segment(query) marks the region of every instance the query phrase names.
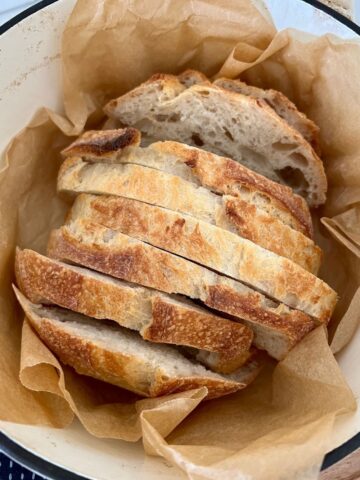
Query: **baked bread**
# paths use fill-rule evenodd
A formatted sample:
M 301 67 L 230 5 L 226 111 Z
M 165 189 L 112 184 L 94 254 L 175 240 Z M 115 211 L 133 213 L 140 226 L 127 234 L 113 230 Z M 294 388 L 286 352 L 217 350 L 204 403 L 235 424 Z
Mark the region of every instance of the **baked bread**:
M 91 237 L 99 234 L 95 224 L 100 224 L 114 231 L 126 234 L 118 237 L 124 246 L 135 238 L 146 243 L 191 260 L 244 283 L 291 307 L 296 308 L 323 322 L 330 317 L 337 300 L 336 293 L 324 282 L 292 262 L 260 247 L 252 242 L 208 223 L 198 220 L 193 217 L 144 203 L 119 197 L 87 196 L 83 195 L 77 198 L 69 216 L 69 228 L 77 229 L 83 219 L 94 221 L 94 228 L 90 227 Z M 113 238 L 112 233 L 107 234 Z
M 108 325 L 85 316 L 56 307 L 47 307 L 31 303 L 14 287 L 17 297 L 30 323 L 42 340 L 63 363 L 74 368 L 78 373 L 92 377 L 132 391 L 144 397 L 155 397 L 206 386 L 208 390 L 207 399 L 220 397 L 237 391 L 247 386 L 256 376 L 260 368 L 259 363 L 255 360 L 232 374 L 224 376 L 210 371 L 204 367 L 187 359 L 173 347 L 146 342 L 136 333 L 115 325 Z
M 299 132 L 314 149 L 318 155 L 320 155 L 319 136 L 319 127 L 303 113 L 298 110 L 295 104 L 288 99 L 282 92 L 271 89 L 264 89 L 246 84 L 240 80 L 230 79 L 221 77 L 216 79 L 213 83 L 213 85 L 254 98 L 263 100 L 282 118 L 292 127 Z M 206 84 L 211 84 L 207 77 L 200 72 L 190 69 L 181 73 L 178 77 L 179 81 L 188 88 L 193 85 Z
M 135 129 L 119 129 L 103 131 L 87 131 L 61 152 L 67 157 L 80 157 L 88 162 L 119 163 L 128 163 L 146 166 L 180 177 L 197 185 L 204 186 L 216 193 L 232 195 L 260 208 L 273 217 L 312 238 L 312 221 L 308 206 L 303 198 L 295 194 L 290 188 L 270 180 L 250 170 L 233 160 L 215 155 L 200 149 L 176 142 L 157 142 L 152 144 L 147 148 L 137 148 L 139 139 L 132 133 Z M 127 144 L 129 137 L 138 140 Z M 65 169 L 66 163 L 58 176 L 61 177 Z M 124 148 L 118 147 L 125 144 Z
M 193 85 L 187 88 L 174 75 L 158 74 L 128 93 L 109 102 L 104 109 L 107 115 L 118 120 L 124 124 L 138 128 L 151 138 L 162 140 L 178 140 L 231 158 L 259 173 L 273 180 L 290 186 L 307 200 L 310 206 L 315 207 L 324 203 L 326 198 L 327 182 L 322 162 L 309 144 L 295 129 L 290 126 L 264 101 L 207 84 Z
M 81 192 L 99 194 L 110 194 L 135 199 L 186 214 L 241 236 L 275 253 L 291 260 L 312 273 L 317 274 L 321 262 L 322 252 L 311 239 L 281 222 L 280 220 L 253 204 L 234 196 L 219 196 L 180 177 L 169 173 L 135 164 L 88 164 L 78 157 L 74 157 L 66 160 L 61 168 L 58 179 L 58 191 L 75 194 Z
M 319 127 L 303 113 L 299 111 L 295 105 L 282 93 L 276 90 L 270 89 L 264 89 L 249 85 L 239 80 L 235 80 L 224 78 L 219 78 L 212 83 L 219 87 L 254 98 L 265 101 L 274 111 L 292 127 L 300 133 L 304 138 L 313 148 L 318 155 L 320 154 L 319 137 Z
M 250 349 L 253 337 L 252 331 L 245 325 L 214 315 L 190 301 L 180 297 L 166 295 L 157 291 L 134 285 L 82 268 L 65 264 L 43 256 L 31 250 L 16 250 L 15 270 L 18 287 L 32 303 L 53 304 L 99 319 L 110 319 L 124 327 L 139 331 L 143 338 L 153 342 L 175 344 L 200 349 L 198 359 L 212 370 L 223 373 L 229 373 L 240 367 L 250 357 Z
M 267 298 L 259 292 L 241 283 L 220 275 L 199 265 L 125 236 L 117 232 L 81 219 L 52 232 L 48 246 L 49 257 L 82 265 L 118 278 L 153 288 L 164 292 L 181 294 L 201 301 L 211 308 L 238 318 L 254 331 L 254 345 L 260 349 L 264 349 L 275 358 L 283 358 L 289 350 L 317 325 L 315 321 L 304 313 L 275 302 Z

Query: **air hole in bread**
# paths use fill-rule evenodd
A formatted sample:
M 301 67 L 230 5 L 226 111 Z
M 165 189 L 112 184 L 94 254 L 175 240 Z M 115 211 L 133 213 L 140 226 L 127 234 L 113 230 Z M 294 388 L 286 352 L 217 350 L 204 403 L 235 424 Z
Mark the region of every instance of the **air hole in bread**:
M 271 203 L 271 199 L 266 195 L 261 193 L 257 193 L 257 198 L 262 199 L 260 200 L 264 203 L 262 204 L 269 204 Z
M 293 164 L 303 167 L 308 165 L 308 162 L 306 158 L 301 154 L 297 152 L 293 152 L 290 156 L 291 160 L 295 163 Z
M 168 115 L 162 114 L 157 114 L 156 116 L 155 114 L 155 119 L 160 122 L 166 121 L 168 119 Z
M 299 146 L 292 143 L 286 143 L 279 141 L 274 143 L 273 142 L 272 147 L 276 150 L 277 150 L 281 152 L 285 152 L 293 150 L 294 150 Z
M 250 193 L 250 189 L 246 186 L 244 185 L 240 185 L 238 188 L 238 189 L 241 193 L 248 194 Z
M 152 132 L 153 128 L 153 124 L 151 120 L 147 118 L 145 118 L 140 120 L 134 125 L 138 130 L 142 131 L 143 130 L 149 134 Z
M 198 90 L 198 92 L 200 95 L 207 96 L 209 95 L 209 91 L 205 90 Z
M 226 128 L 224 128 L 225 135 L 232 141 L 234 141 L 234 139 L 230 131 Z
M 193 133 L 191 137 L 191 138 L 195 145 L 200 147 L 204 145 L 204 142 L 198 133 Z
M 269 169 L 269 162 L 266 156 L 260 153 L 255 151 L 251 148 L 248 148 L 242 145 L 241 150 L 242 158 L 249 160 L 248 163 L 252 169 L 260 173 L 263 172 L 267 172 Z M 254 141 L 254 139 L 249 139 L 249 143 Z M 266 173 L 262 173 L 262 174 L 266 176 Z
M 171 122 L 176 122 L 180 120 L 181 118 L 180 114 L 178 113 L 173 113 L 168 117 L 168 121 Z
M 298 191 L 307 191 L 308 187 L 308 183 L 305 178 L 302 171 L 296 168 L 288 166 L 276 172 L 285 184 Z

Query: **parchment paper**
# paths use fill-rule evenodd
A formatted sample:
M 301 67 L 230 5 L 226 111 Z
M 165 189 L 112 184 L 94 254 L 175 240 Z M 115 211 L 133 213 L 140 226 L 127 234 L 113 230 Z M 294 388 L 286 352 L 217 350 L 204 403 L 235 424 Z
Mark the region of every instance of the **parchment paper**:
M 62 48 L 65 118 L 43 109 L 36 113 L 30 124 L 12 140 L 7 150 L 0 176 L 1 247 L 0 268 L 0 419 L 16 422 L 66 427 L 76 415 L 91 435 L 136 442 L 141 436 L 147 453 L 163 456 L 196 479 L 312 480 L 317 477 L 336 417 L 355 410 L 356 402 L 340 371 L 328 343 L 329 338 L 336 353 L 347 345 L 358 325 L 360 301 L 360 212 L 360 123 L 357 116 L 360 99 L 360 44 L 328 36 L 319 39 L 294 31 L 276 33 L 271 22 L 260 14 L 249 0 L 194 0 L 190 1 L 164 0 L 79 0 L 65 28 Z M 61 160 L 58 151 L 86 126 L 97 126 L 102 121 L 101 106 L 109 99 L 124 92 L 159 71 L 177 73 L 191 66 L 209 75 L 239 76 L 255 85 L 278 88 L 321 126 L 321 147 L 330 185 L 328 202 L 314 217 L 317 239 L 326 253 L 321 276 L 339 292 L 340 300 L 328 333 L 321 327 L 312 332 L 279 365 L 269 364 L 251 387 L 223 399 L 200 403 L 206 393 L 204 388 L 157 399 L 140 399 L 131 393 L 76 374 L 71 368 L 61 366 L 24 320 L 12 293 L 14 249 L 16 245 L 44 252 L 49 231 L 62 223 L 68 206 L 56 196 L 56 176 Z

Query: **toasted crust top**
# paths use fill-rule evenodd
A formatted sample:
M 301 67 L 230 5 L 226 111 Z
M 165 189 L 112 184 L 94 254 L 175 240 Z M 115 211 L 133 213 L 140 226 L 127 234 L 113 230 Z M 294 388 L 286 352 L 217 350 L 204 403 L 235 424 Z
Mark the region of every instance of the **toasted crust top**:
M 261 192 L 276 202 L 278 207 L 289 212 L 296 221 L 301 232 L 312 239 L 313 233 L 312 220 L 306 201 L 300 196 L 294 193 L 291 188 L 273 181 L 256 173 L 231 159 L 207 152 L 203 150 L 173 141 L 154 142 L 149 149 L 174 155 L 191 169 L 192 173 L 197 177 L 203 185 L 215 190 L 217 193 L 235 195 L 240 188 L 245 186 Z M 77 139 L 62 152 L 65 157 L 78 156 L 90 159 L 112 158 L 121 155 L 122 144 L 128 146 L 126 139 L 132 134 L 137 139 L 130 145 L 135 146 L 140 143 L 140 132 L 132 128 L 115 130 L 88 132 Z M 98 146 L 102 143 L 107 146 L 104 152 Z M 133 132 L 137 132 L 137 137 Z
M 170 141 L 158 142 L 151 145 L 153 149 L 175 155 L 191 168 L 194 175 L 197 176 L 202 184 L 222 194 L 237 195 L 237 191 L 243 186 L 253 188 L 275 199 L 297 219 L 300 224 L 302 232 L 311 238 L 313 235 L 312 221 L 309 209 L 305 200 L 300 196 L 294 193 L 291 188 L 273 181 L 245 167 L 239 163 L 231 159 L 224 157 L 193 147 L 181 143 Z
M 142 337 L 155 342 L 190 346 L 202 350 L 219 353 L 227 373 L 237 368 L 247 359 L 253 338 L 252 332 L 247 326 L 215 315 L 189 301 L 185 303 L 182 299 L 161 294 L 155 291 L 114 280 L 102 275 L 94 276 L 90 271 L 58 262 L 30 250 L 17 250 L 15 263 L 17 283 L 24 294 L 34 303 L 53 303 L 62 307 L 99 319 L 110 319 L 122 326 L 140 331 Z M 214 364 L 216 371 L 226 371 L 218 368 Z M 236 368 L 227 368 L 230 363 Z
M 120 278 L 124 276 L 129 280 L 139 283 L 143 283 L 149 281 L 148 286 L 164 291 L 170 288 L 169 279 L 174 287 L 174 277 L 181 286 L 182 292 L 176 292 L 186 294 L 190 297 L 200 299 L 210 307 L 237 316 L 279 328 L 296 336 L 304 324 L 310 330 L 315 324 L 311 318 L 302 312 L 290 309 L 284 305 L 270 302 L 259 292 L 243 287 L 238 283 L 215 274 L 202 267 L 180 258 L 174 257 L 179 263 L 177 268 L 172 268 L 170 278 L 162 281 L 163 273 L 167 268 L 167 262 L 159 262 L 160 258 L 155 255 L 146 256 L 156 276 L 149 276 L 145 269 L 143 275 L 138 278 L 136 265 L 132 265 L 132 258 L 125 249 L 118 249 L 114 254 L 110 253 L 111 249 L 99 245 L 94 248 L 77 240 L 75 235 L 71 234 L 66 227 L 51 233 L 48 249 L 49 255 L 54 258 L 63 259 L 89 267 Z
M 140 121 L 143 115 L 151 117 L 156 114 L 161 115 L 180 108 L 185 104 L 196 101 L 201 101 L 205 98 L 212 98 L 228 104 L 228 108 L 237 108 L 241 110 L 248 108 L 257 113 L 262 120 L 272 124 L 275 129 L 283 131 L 283 136 L 292 141 L 301 150 L 301 154 L 309 164 L 309 170 L 305 175 L 306 181 L 315 188 L 315 192 L 311 192 L 307 197 L 312 206 L 317 206 L 324 203 L 326 199 L 327 183 L 323 163 L 311 146 L 298 131 L 293 128 L 270 107 L 264 100 L 247 96 L 236 92 L 224 89 L 213 84 L 194 84 L 187 89 L 175 75 L 161 74 L 160 79 L 156 76 L 150 79 L 124 95 L 109 102 L 104 109 L 105 113 L 111 117 L 118 118 L 133 125 Z M 141 99 L 142 113 L 136 118 L 132 103 L 134 99 Z M 153 92 L 152 86 L 157 87 L 167 93 L 156 97 L 149 103 L 149 92 Z M 133 121 L 129 121 L 127 114 L 130 110 Z M 155 104 L 158 108 L 153 109 Z
M 61 152 L 65 156 L 73 155 L 76 156 L 83 156 L 90 155 L 96 157 L 105 157 L 112 154 L 114 151 L 118 152 L 130 146 L 140 146 L 141 134 L 136 128 L 127 127 L 129 128 L 111 130 L 97 131 L 87 131 L 78 138 Z
M 128 353 L 108 349 L 88 337 L 84 337 L 63 327 L 63 321 L 48 317 L 45 309 L 28 301 L 18 290 L 14 288 L 17 297 L 28 319 L 40 337 L 46 344 L 59 358 L 62 362 L 71 366 L 78 372 L 133 391 L 143 396 L 152 397 L 189 390 L 203 386 L 208 388 L 208 399 L 215 398 L 240 390 L 246 386 L 246 376 L 241 382 L 236 380 L 236 373 L 228 378 L 219 376 L 216 379 L 216 374 L 206 376 L 206 370 L 203 376 L 198 375 L 180 376 L 169 377 L 160 364 L 152 367 L 145 365 L 142 359 Z M 248 378 L 249 382 L 253 380 L 253 372 L 249 371 Z M 61 318 L 61 310 L 57 309 L 57 315 Z M 119 335 L 122 330 L 117 330 Z
M 249 350 L 253 339 L 253 334 L 249 328 L 239 323 L 218 317 L 206 312 L 183 309 L 179 318 L 179 312 L 176 306 L 160 296 L 154 296 L 152 300 L 152 309 L 154 320 L 144 333 L 144 338 L 154 341 L 181 344 L 188 340 L 189 335 L 193 335 L 197 339 L 201 337 L 201 342 L 204 350 L 221 352 L 225 358 L 232 358 L 239 354 Z M 174 323 L 175 318 L 181 328 L 174 329 Z M 172 338 L 171 342 L 168 341 Z
M 136 222 L 132 226 L 124 216 L 124 210 L 116 209 L 117 205 L 125 203 L 124 199 L 113 197 L 107 211 L 96 211 L 90 220 L 81 219 L 81 208 L 73 216 L 72 221 L 67 228 L 78 232 L 84 242 L 91 242 L 95 246 L 98 239 L 103 243 L 105 238 L 110 237 L 112 242 L 111 249 L 114 265 L 118 266 L 113 254 L 121 243 L 123 251 L 122 256 L 127 252 L 129 265 L 131 257 L 132 274 L 136 280 L 127 279 L 140 283 L 147 279 L 158 284 L 160 280 L 174 293 L 174 280 L 170 280 L 166 270 L 160 276 L 149 259 L 150 253 L 175 268 L 180 268 L 179 255 L 221 272 L 229 276 L 246 282 L 288 305 L 302 310 L 323 322 L 329 318 L 337 301 L 337 295 L 326 283 L 287 259 L 280 257 L 228 232 L 195 219 L 144 204 L 142 209 L 136 209 Z M 184 278 L 181 285 L 189 285 L 189 279 Z M 221 255 L 226 244 L 228 249 Z M 157 217 L 161 217 L 160 223 Z

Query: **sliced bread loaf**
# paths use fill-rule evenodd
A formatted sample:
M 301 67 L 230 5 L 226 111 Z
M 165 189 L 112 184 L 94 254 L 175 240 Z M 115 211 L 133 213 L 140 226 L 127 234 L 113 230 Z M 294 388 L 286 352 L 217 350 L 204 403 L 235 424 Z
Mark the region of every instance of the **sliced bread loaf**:
M 62 362 L 74 368 L 78 373 L 92 377 L 132 391 L 144 397 L 155 397 L 206 386 L 208 390 L 208 399 L 222 396 L 242 389 L 254 379 L 259 370 L 259 364 L 255 361 L 230 375 L 221 375 L 210 371 L 202 366 L 187 359 L 173 347 L 146 342 L 136 333 L 118 326 L 108 325 L 85 316 L 56 307 L 47 307 L 31 303 L 15 288 L 16 295 L 30 323 L 44 342 Z
M 149 244 L 193 261 L 240 281 L 291 307 L 296 308 L 322 321 L 326 321 L 330 316 L 336 303 L 337 295 L 325 282 L 300 267 L 296 264 L 228 231 L 194 218 L 194 217 L 133 200 L 120 197 L 88 196 L 84 195 L 77 198 L 69 216 L 69 222 L 84 219 L 89 219 L 114 231 L 118 231 Z M 123 237 L 124 242 L 130 242 Z
M 176 142 L 157 142 L 152 144 L 147 148 L 123 148 L 119 148 L 119 144 L 126 144 L 122 137 L 128 137 L 127 129 L 103 131 L 87 131 L 62 152 L 65 157 L 78 156 L 87 161 L 94 162 L 121 163 L 132 163 L 149 167 L 178 176 L 197 185 L 205 186 L 216 193 L 234 195 L 264 210 L 284 223 L 312 238 L 312 220 L 306 201 L 301 197 L 295 194 L 290 188 L 270 180 L 250 170 L 233 160 L 215 155 L 200 149 Z
M 179 212 L 184 213 L 237 234 L 269 250 L 293 261 L 312 273 L 317 274 L 321 261 L 321 250 L 308 237 L 286 225 L 255 205 L 247 202 L 238 197 L 217 195 L 199 186 L 173 174 L 135 164 L 101 164 L 95 163 L 89 164 L 77 157 L 66 159 L 60 170 L 58 181 L 58 188 L 59 192 L 76 193 L 82 192 L 100 194 L 110 194 L 135 199 Z
M 115 321 L 120 325 L 140 332 L 143 338 L 154 342 L 175 344 L 200 349 L 199 357 L 209 367 L 217 372 L 228 373 L 235 370 L 249 358 L 253 334 L 249 328 L 239 323 L 214 315 L 190 301 L 180 297 L 170 296 L 153 290 L 138 286 L 82 268 L 65 264 L 41 255 L 31 250 L 16 250 L 15 268 L 17 283 L 21 290 L 31 302 L 45 304 L 50 303 L 99 319 L 107 319 Z
M 292 127 L 299 132 L 312 147 L 313 147 L 317 154 L 320 154 L 319 139 L 319 127 L 303 113 L 298 110 L 294 103 L 289 100 L 284 94 L 276 90 L 270 89 L 264 89 L 249 85 L 239 80 L 235 80 L 224 78 L 220 78 L 214 81 L 214 85 L 235 92 L 258 99 L 263 100 L 282 118 Z
M 255 98 L 263 100 L 282 118 L 292 127 L 299 132 L 314 149 L 318 155 L 320 154 L 319 139 L 319 127 L 303 113 L 298 110 L 295 104 L 288 99 L 282 92 L 271 89 L 264 89 L 249 85 L 239 80 L 224 78 L 218 78 L 212 84 L 221 88 Z M 193 85 L 206 84 L 212 83 L 199 71 L 189 69 L 178 75 L 179 81 L 188 88 Z
M 176 77 L 169 75 L 157 75 L 123 96 L 109 102 L 105 108 L 105 113 L 127 125 L 137 128 L 152 138 L 162 140 L 176 140 L 203 148 L 218 154 L 227 156 L 273 180 L 290 185 L 299 194 L 305 197 L 311 206 L 317 206 L 325 202 L 327 185 L 323 164 L 312 148 L 300 134 L 275 113 L 273 109 L 264 101 L 211 85 L 193 85 L 187 88 Z
M 85 220 L 78 220 L 52 232 L 48 246 L 49 257 L 82 265 L 118 278 L 169 293 L 176 293 L 200 300 L 209 307 L 240 319 L 254 331 L 254 345 L 265 350 L 275 358 L 281 358 L 315 326 L 315 321 L 302 312 L 288 308 L 284 305 L 271 301 L 259 292 L 248 287 L 241 283 L 220 275 L 199 265 L 146 244 L 115 231 Z

